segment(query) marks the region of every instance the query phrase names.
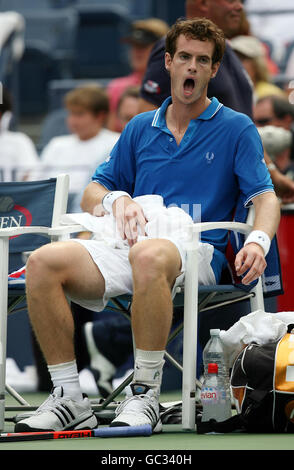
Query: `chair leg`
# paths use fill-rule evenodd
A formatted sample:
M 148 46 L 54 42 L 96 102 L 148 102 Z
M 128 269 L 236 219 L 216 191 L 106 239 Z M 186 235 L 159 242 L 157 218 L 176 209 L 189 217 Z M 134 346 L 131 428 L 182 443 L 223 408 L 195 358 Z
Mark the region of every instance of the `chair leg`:
M 4 431 L 5 409 L 5 388 L 6 366 L 6 356 L 7 334 L 7 315 L 8 293 L 8 258 L 9 238 L 0 238 L 0 308 L 0 431 Z
M 6 383 L 5 387 L 8 393 L 21 405 L 26 406 L 30 406 L 30 404 L 14 390 L 11 386 Z
M 256 285 L 252 290 L 253 291 L 255 295 L 254 296 L 250 298 L 250 302 L 251 312 L 258 310 L 264 310 L 264 299 L 262 285 L 262 278 L 260 277 L 257 284 Z
M 100 411 L 101 410 L 105 409 L 108 405 L 112 403 L 117 396 L 124 390 L 124 388 L 130 384 L 133 378 L 134 373 L 132 371 L 127 378 L 107 397 L 99 406 Z M 91 403 L 95 404 L 95 400 L 91 400 Z
M 197 239 L 193 241 L 187 251 L 187 258 L 185 280 L 184 309 L 184 321 L 183 344 L 183 367 L 182 400 L 182 427 L 184 430 L 195 431 L 195 418 L 196 396 L 196 375 L 197 353 L 198 317 L 198 261 L 197 257 L 198 243 L 198 233 L 193 236 L 197 235 Z

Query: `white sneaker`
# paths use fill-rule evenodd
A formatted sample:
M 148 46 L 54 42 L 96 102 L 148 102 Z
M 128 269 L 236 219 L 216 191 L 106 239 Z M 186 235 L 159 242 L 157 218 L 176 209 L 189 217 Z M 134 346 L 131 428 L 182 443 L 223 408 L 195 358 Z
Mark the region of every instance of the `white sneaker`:
M 92 411 L 89 399 L 86 396 L 81 403 L 73 400 L 69 397 L 63 395 L 63 387 L 55 387 L 47 399 L 31 416 L 17 423 L 15 427 L 15 432 L 54 431 L 81 429 L 93 429 L 97 427 L 97 419 Z
M 151 424 L 154 433 L 162 431 L 162 424 L 160 418 L 159 407 L 159 403 L 153 390 L 146 385 L 142 384 L 134 383 L 126 388 L 126 398 L 117 408 L 115 412 L 116 417 L 110 424 L 111 427 L 118 426 L 137 426 Z

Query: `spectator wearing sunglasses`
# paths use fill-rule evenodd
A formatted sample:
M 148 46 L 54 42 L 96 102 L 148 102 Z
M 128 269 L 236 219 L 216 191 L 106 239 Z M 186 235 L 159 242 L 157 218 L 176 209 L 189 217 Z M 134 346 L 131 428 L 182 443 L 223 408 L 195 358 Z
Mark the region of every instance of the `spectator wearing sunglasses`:
M 280 130 L 282 129 L 291 134 L 292 138 L 286 149 L 275 155 L 274 163 L 283 174 L 285 174 L 292 179 L 294 179 L 294 110 L 294 105 L 289 102 L 287 98 L 283 98 L 273 95 L 269 96 L 266 96 L 258 100 L 254 107 L 254 122 L 258 128 L 264 127 L 271 128 L 263 131 L 264 137 L 271 140 L 271 135 L 275 134 L 275 142 L 277 143 L 281 134 Z

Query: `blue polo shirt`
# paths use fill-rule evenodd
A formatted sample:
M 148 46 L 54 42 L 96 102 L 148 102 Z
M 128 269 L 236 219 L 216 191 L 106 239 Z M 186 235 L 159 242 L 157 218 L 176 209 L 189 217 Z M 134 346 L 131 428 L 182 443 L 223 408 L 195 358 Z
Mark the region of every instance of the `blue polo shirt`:
M 274 191 L 270 176 L 264 161 L 263 148 L 259 134 L 250 118 L 222 105 L 216 98 L 212 98 L 211 103 L 199 117 L 190 121 L 188 128 L 180 144 L 177 145 L 175 138 L 167 127 L 165 116 L 167 108 L 172 101 L 169 96 L 158 110 L 139 114 L 129 122 L 112 151 L 107 161 L 98 167 L 93 175 L 92 180 L 100 183 L 109 190 L 124 190 L 134 197 L 147 194 L 158 194 L 162 196 L 167 207 L 172 204 L 185 209 L 197 221 L 232 221 L 234 209 L 240 196 L 244 199 L 244 206 L 250 205 L 253 197 L 268 191 Z M 223 229 L 202 233 L 202 240 L 211 243 L 224 254 L 227 244 L 227 235 Z

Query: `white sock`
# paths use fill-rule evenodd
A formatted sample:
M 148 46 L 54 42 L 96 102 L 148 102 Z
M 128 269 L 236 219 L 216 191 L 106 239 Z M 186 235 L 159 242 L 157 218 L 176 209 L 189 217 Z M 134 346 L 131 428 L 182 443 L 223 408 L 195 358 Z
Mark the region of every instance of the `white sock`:
M 79 376 L 77 368 L 76 360 L 70 362 L 53 365 L 48 365 L 48 370 L 50 374 L 52 382 L 54 387 L 62 386 L 64 391 L 64 396 L 70 396 L 73 400 L 78 401 L 82 401 L 83 399 L 82 392 L 80 387 Z
M 155 391 L 157 397 L 159 397 L 161 384 L 162 380 L 162 376 L 163 366 L 165 362 L 163 358 L 165 351 L 147 351 L 139 349 L 136 349 L 135 365 L 133 382 L 142 383 L 148 386 Z

